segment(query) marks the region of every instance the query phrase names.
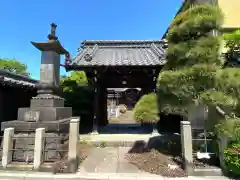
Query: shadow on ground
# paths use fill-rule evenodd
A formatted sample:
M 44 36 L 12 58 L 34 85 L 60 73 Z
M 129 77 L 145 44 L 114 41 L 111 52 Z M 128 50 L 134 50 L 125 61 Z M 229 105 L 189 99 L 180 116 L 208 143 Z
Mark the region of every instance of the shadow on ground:
M 154 149 L 158 152 L 167 156 L 175 163 L 183 168 L 183 164 L 184 160 L 182 158 L 181 136 L 182 135 L 174 133 L 176 134 L 165 134 L 158 136 L 157 136 L 150 138 L 148 142 L 140 141 L 136 141 L 132 147 L 128 152 L 130 154 L 135 154 L 133 153 L 141 154 L 145 153 L 150 152 Z M 194 161 L 193 159 L 194 166 L 195 168 L 210 167 L 220 167 L 219 160 L 219 159 L 216 155 L 212 154 L 210 159 L 197 159 L 194 155 L 193 157 Z
M 99 127 L 98 132 L 101 134 L 148 134 L 152 132 L 152 127 L 149 127 L 141 126 L 141 124 L 124 124 L 120 123 L 122 124 L 109 124 L 105 126 L 101 127 Z
M 142 153 L 151 151 L 153 149 L 165 154 L 175 156 L 181 155 L 181 136 L 178 134 L 163 134 L 163 135 L 151 137 L 148 142 L 142 141 L 136 141 L 133 146 L 129 151 L 128 153 Z

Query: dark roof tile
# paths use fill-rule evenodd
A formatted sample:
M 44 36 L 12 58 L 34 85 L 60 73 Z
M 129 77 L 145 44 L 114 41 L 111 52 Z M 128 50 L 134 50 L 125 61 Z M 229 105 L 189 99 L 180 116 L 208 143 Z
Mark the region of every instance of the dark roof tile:
M 0 79 L 0 84 L 11 85 L 15 85 L 21 87 L 19 86 L 28 87 L 33 87 L 33 89 L 38 82 L 37 80 L 31 79 L 31 78 L 20 75 L 17 75 L 13 73 L 9 72 L 5 70 L 0 69 L 0 75 L 1 81 Z
M 120 40 L 105 41 L 101 40 L 97 41 L 91 40 L 89 41 L 83 41 L 82 44 L 81 49 L 77 55 L 77 56 L 73 58 L 73 61 L 71 65 L 84 66 L 82 67 L 95 66 L 152 66 L 161 65 L 165 64 L 164 53 L 165 52 L 163 47 L 165 42 L 158 40 L 149 41 L 151 40 L 133 41 L 134 40 L 126 41 Z

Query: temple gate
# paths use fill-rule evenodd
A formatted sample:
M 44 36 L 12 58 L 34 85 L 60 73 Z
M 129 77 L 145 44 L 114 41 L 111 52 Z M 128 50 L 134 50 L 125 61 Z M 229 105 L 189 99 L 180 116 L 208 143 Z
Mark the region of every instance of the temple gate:
M 93 104 L 94 108 L 93 121 L 93 132 L 97 132 L 98 126 L 105 125 L 108 123 L 107 106 L 107 88 L 140 88 L 144 94 L 155 91 L 156 87 L 156 79 L 165 62 L 164 54 L 165 42 L 160 40 L 150 41 L 151 40 L 135 41 L 130 40 L 126 41 L 101 41 L 87 40 L 82 42 L 81 46 L 77 55 L 73 58 L 72 62 L 67 61 L 65 66 L 67 71 L 85 71 L 91 86 L 94 86 L 94 100 Z

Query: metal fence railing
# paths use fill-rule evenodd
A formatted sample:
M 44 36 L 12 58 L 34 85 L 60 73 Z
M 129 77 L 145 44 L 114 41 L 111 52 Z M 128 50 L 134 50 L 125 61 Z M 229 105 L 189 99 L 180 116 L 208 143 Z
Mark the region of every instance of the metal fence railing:
M 24 162 L 28 164 L 28 163 L 32 163 L 34 158 L 34 150 L 35 140 L 35 136 L 12 136 L 13 148 L 9 150 L 12 151 L 12 162 Z
M 215 165 L 219 163 L 220 162 L 215 162 L 218 161 L 218 154 L 216 154 L 217 150 L 217 142 L 212 132 L 208 132 L 204 129 L 192 129 L 192 136 L 193 152 L 193 156 L 194 160 L 196 160 L 200 162 L 203 162 L 206 166 L 206 164 L 211 165 Z

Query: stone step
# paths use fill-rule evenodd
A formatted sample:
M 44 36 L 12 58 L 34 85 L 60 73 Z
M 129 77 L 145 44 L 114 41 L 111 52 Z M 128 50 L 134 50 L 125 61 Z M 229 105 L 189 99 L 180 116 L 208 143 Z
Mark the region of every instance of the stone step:
M 193 175 L 196 176 L 222 176 L 224 175 L 223 171 L 219 168 L 215 167 L 217 168 L 198 168 L 194 169 Z
M 150 138 L 155 137 L 151 134 L 100 134 L 96 135 L 80 135 L 80 141 L 85 141 L 90 143 L 96 146 L 99 146 L 103 145 L 107 147 L 132 147 L 135 143 L 140 142 L 148 143 L 146 142 L 148 142 Z
M 10 162 L 12 163 L 8 164 L 6 169 L 9 170 L 25 171 L 29 171 L 33 169 L 33 163 L 30 163 L 28 164 L 24 162 Z

